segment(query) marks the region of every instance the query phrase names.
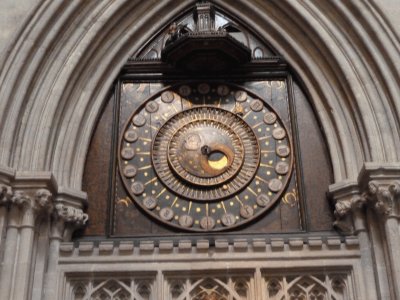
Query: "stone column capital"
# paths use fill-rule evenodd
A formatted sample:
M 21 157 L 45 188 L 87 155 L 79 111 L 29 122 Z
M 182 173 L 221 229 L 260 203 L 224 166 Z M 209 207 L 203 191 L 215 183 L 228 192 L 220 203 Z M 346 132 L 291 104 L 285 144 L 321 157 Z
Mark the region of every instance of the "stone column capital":
M 400 163 L 384 163 L 380 164 L 376 163 L 365 163 L 365 164 L 358 178 L 359 185 L 363 192 L 363 196 L 367 199 L 368 205 L 377 213 L 385 219 L 388 218 L 399 218 L 400 204 Z
M 356 210 L 361 210 L 365 206 L 367 202 L 365 197 L 362 195 L 353 195 L 347 198 L 338 199 L 335 203 L 335 207 L 334 214 L 337 218 L 343 217 L 348 214 L 350 214 Z
M 61 203 L 59 203 L 55 205 L 55 217 L 60 219 L 66 223 L 70 223 L 72 225 L 79 227 L 85 225 L 88 219 L 88 215 L 87 214 L 83 212 L 83 210 L 79 208 L 75 208 Z
M 357 231 L 360 231 L 365 229 L 362 224 L 359 220 L 364 214 L 362 212 L 364 208 L 366 203 L 366 199 L 360 194 L 358 183 L 355 181 L 343 181 L 338 183 L 334 184 L 329 187 L 329 195 L 333 203 L 334 207 L 334 217 L 335 215 L 334 227 L 342 233 L 345 234 L 353 234 Z M 359 228 L 354 228 L 356 223 Z
M 44 211 L 51 212 L 52 208 L 52 194 L 49 190 L 45 189 L 40 189 L 36 190 L 30 191 L 15 190 L 12 194 L 10 201 L 13 204 L 25 209 L 31 209 L 35 211 L 40 212 Z
M 0 183 L 0 206 L 9 204 L 13 195 L 12 189 L 11 186 L 6 184 Z
M 53 210 L 52 197 L 52 193 L 46 189 L 41 188 L 34 190 L 35 189 L 25 190 L 14 190 L 10 199 L 10 204 L 15 206 L 19 208 L 21 212 L 22 221 L 21 222 L 21 226 L 34 226 L 38 218 L 42 216 L 49 216 Z
M 80 191 L 69 189 L 70 188 L 58 187 L 57 195 L 54 201 L 54 211 L 52 221 L 52 234 L 53 238 L 61 238 L 64 240 L 70 240 L 74 231 L 81 227 L 85 225 L 88 220 L 88 214 L 84 213 L 83 209 L 87 204 L 87 197 L 86 193 Z
M 374 209 L 377 213 L 385 217 L 399 217 L 400 186 L 400 180 L 388 181 L 380 182 L 376 180 L 373 180 L 368 183 L 368 189 L 365 195 L 369 203 Z
M 15 190 L 12 195 L 12 196 L 10 200 L 11 204 L 15 205 L 19 207 L 27 206 L 31 206 L 32 204 L 32 200 L 30 196 L 26 194 L 26 192 L 19 190 Z

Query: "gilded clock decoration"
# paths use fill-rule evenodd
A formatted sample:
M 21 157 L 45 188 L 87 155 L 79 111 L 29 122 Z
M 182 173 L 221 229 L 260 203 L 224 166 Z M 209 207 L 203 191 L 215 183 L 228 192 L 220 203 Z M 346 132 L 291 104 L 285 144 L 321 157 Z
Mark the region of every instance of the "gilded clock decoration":
M 164 89 L 151 97 L 131 115 L 121 134 L 119 152 L 119 167 L 122 180 L 131 199 L 149 215 L 169 225 L 183 230 L 203 232 L 225 230 L 246 224 L 267 213 L 274 203 L 280 201 L 291 176 L 293 162 L 290 138 L 290 132 L 275 110 L 260 97 L 242 87 L 225 83 L 194 82 L 182 84 Z

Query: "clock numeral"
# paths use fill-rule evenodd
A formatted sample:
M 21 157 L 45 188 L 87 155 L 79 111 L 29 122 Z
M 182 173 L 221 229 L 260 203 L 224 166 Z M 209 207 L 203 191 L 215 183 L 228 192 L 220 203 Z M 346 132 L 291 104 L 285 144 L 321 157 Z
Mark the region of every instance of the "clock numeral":
M 206 216 L 202 218 L 200 222 L 200 226 L 204 229 L 209 230 L 213 228 L 214 228 L 215 224 L 215 220 L 212 217 Z
M 253 111 L 258 112 L 262 110 L 264 106 L 262 102 L 259 100 L 255 100 L 251 102 L 250 107 Z
M 279 145 L 276 149 L 277 154 L 281 157 L 287 157 L 290 153 L 290 148 L 288 146 L 284 145 Z
M 143 183 L 139 182 L 135 182 L 131 185 L 131 189 L 133 193 L 133 194 L 137 195 L 141 195 L 144 191 L 145 188 L 144 187 Z
M 217 88 L 217 94 L 221 96 L 226 96 L 228 95 L 230 90 L 229 90 L 228 86 L 224 85 L 219 85 Z
M 128 178 L 132 178 L 133 177 L 137 174 L 137 170 L 135 166 L 131 165 L 126 165 L 123 170 L 124 175 Z
M 241 91 L 237 91 L 235 94 L 235 97 L 236 101 L 241 102 L 243 102 L 247 100 L 247 92 L 243 91 L 239 90 Z
M 129 130 L 125 132 L 124 137 L 126 141 L 131 143 L 135 142 L 138 138 L 138 134 L 137 134 L 136 130 Z
M 273 130 L 272 135 L 275 139 L 280 140 L 284 138 L 285 138 L 286 134 L 286 132 L 283 128 L 279 127 Z
M 181 227 L 185 227 L 187 228 L 192 227 L 192 226 L 194 222 L 193 218 L 189 215 L 181 215 L 179 218 L 179 225 L 183 226 Z
M 271 125 L 275 123 L 277 119 L 277 117 L 274 113 L 270 112 L 269 112 L 265 114 L 263 119 L 266 124 Z
M 268 195 L 264 194 L 261 194 L 257 196 L 256 201 L 257 205 L 262 206 L 260 207 L 264 207 L 266 206 L 270 203 L 270 199 Z
M 204 95 L 208 93 L 209 93 L 210 89 L 210 86 L 209 85 L 205 83 L 200 83 L 202 84 L 199 84 L 197 88 L 199 93 Z
M 156 112 L 158 109 L 159 105 L 154 101 L 150 101 L 146 104 L 145 108 L 147 112 L 152 113 Z
M 121 154 L 122 158 L 127 159 L 125 160 L 129 160 L 131 159 L 135 156 L 135 152 L 133 148 L 128 147 L 124 147 L 121 151 Z
M 288 163 L 284 162 L 278 162 L 276 166 L 275 167 L 276 172 L 281 175 L 284 175 L 288 173 L 289 171 L 289 167 Z
M 173 219 L 174 215 L 174 213 L 172 209 L 168 207 L 164 207 L 166 208 L 162 208 L 159 213 L 160 217 L 164 220 L 169 221 Z
M 153 197 L 149 196 L 151 197 L 145 197 L 143 201 L 143 205 L 148 209 L 152 210 L 153 209 L 157 206 L 157 199 Z
M 270 191 L 275 192 L 276 192 L 280 191 L 283 185 L 281 181 L 281 180 L 275 178 L 271 180 L 270 179 L 268 186 Z
M 134 125 L 140 127 L 144 125 L 145 125 L 146 121 L 146 119 L 143 115 L 139 114 L 135 115 L 137 116 L 134 116 L 132 121 Z
M 224 226 L 231 226 L 235 224 L 236 220 L 235 216 L 234 215 L 230 213 L 227 213 L 223 215 L 222 214 L 221 221 Z
M 161 94 L 161 100 L 166 103 L 172 103 L 175 98 L 174 93 L 170 91 L 166 91 Z
M 247 205 L 242 205 L 244 206 L 241 206 L 240 210 L 240 214 L 243 218 L 247 219 L 253 216 L 254 214 L 254 210 L 251 206 Z
M 191 93 L 191 88 L 187 85 L 183 85 L 179 88 L 179 92 L 182 96 L 186 97 L 190 95 Z

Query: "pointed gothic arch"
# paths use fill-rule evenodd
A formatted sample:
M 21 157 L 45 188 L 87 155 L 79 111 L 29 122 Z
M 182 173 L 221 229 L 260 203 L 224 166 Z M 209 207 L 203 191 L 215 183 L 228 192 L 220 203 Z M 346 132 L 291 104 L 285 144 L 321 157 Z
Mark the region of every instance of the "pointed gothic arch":
M 92 5 L 88 3 L 73 4 L 60 8 L 55 4 L 37 7 L 36 17 L 26 24 L 20 39 L 3 62 L 3 78 L 9 83 L 2 86 L 1 95 L 5 99 L 3 113 L 10 112 L 3 117 L 2 146 L 2 164 L 29 170 L 52 170 L 60 185 L 79 189 L 89 140 L 110 85 L 127 58 L 148 40 L 154 27 L 154 20 L 158 20 L 156 28 L 164 28 L 173 15 L 191 5 L 190 1 L 170 6 L 167 1 L 150 7 L 146 4 L 138 5 L 134 2 Z M 396 160 L 398 141 L 397 117 L 391 113 L 398 111 L 395 100 L 395 80 L 398 76 L 392 56 L 393 43 L 389 35 L 376 36 L 370 35 L 363 29 L 378 23 L 376 10 L 369 6 L 355 28 L 349 32 L 345 30 L 351 15 L 357 7 L 345 5 L 293 3 L 278 4 L 273 2 L 260 4 L 246 3 L 227 4 L 222 1 L 215 1 L 217 5 L 246 22 L 264 39 L 270 41 L 293 67 L 303 80 L 327 136 L 336 180 L 355 179 L 362 164 L 362 156 L 366 160 L 391 161 Z M 23 37 L 28 33 L 39 38 L 33 45 L 23 42 Z M 326 9 L 332 9 L 340 18 L 334 22 L 325 16 Z M 379 77 L 371 77 L 371 71 L 386 67 L 390 72 L 378 72 Z M 386 46 L 382 53 L 387 58 L 383 63 L 374 48 L 382 49 Z M 68 29 L 70 24 L 80 24 L 74 36 Z M 318 48 L 323 45 L 330 45 L 339 51 Z M 381 118 L 379 112 L 386 111 L 389 117 Z M 345 43 L 350 38 L 357 40 L 356 44 Z M 19 74 L 27 76 L 28 80 L 20 80 Z M 362 116 L 371 116 L 366 124 Z M 362 50 L 356 50 L 364 45 L 371 45 Z M 51 133 L 46 128 L 59 128 Z M 141 21 L 134 26 L 130 26 L 135 20 Z M 306 40 L 300 30 L 307 33 Z M 38 17 L 43 21 L 34 23 Z M 48 105 L 50 99 L 56 104 Z M 34 151 L 42 148 L 51 150 Z M 32 72 L 37 74 L 29 79 Z M 318 32 L 312 28 L 322 28 Z M 59 53 L 55 49 L 65 49 Z M 82 132 L 77 128 L 87 128 Z M 348 139 L 350 135 L 358 139 Z M 381 99 L 374 102 L 370 99 Z
M 84 223 L 87 217 L 82 210 L 86 204 L 85 194 L 82 190 L 84 164 L 95 125 L 108 98 L 109 90 L 127 59 L 176 16 L 193 5 L 194 1 L 162 1 L 42 2 L 32 5 L 31 12 L 0 59 L 0 135 L 1 197 L 1 218 L 3 257 L 0 281 L 0 294 L 6 298 L 11 295 L 16 298 L 50 299 L 65 296 L 63 286 L 67 286 L 74 267 L 83 273 L 88 263 L 97 270 L 107 271 L 96 256 L 120 253 L 113 261 L 122 270 L 126 265 L 125 253 L 140 268 L 145 266 L 134 259 L 156 250 L 184 252 L 191 247 L 181 241 L 178 245 L 151 241 L 136 244 L 99 241 L 78 244 L 60 243 L 61 238 L 68 242 L 73 231 Z M 354 235 L 349 238 L 324 240 L 307 237 L 301 242 L 297 240 L 253 240 L 247 244 L 241 240 L 231 244 L 219 241 L 212 245 L 199 241 L 193 254 L 195 261 L 204 249 L 219 249 L 213 254 L 220 263 L 229 260 L 236 262 L 242 250 L 264 249 L 262 258 L 252 252 L 254 261 L 247 266 L 259 273 L 260 263 L 265 268 L 266 257 L 272 263 L 290 260 L 292 264 L 284 267 L 304 267 L 304 263 L 296 254 L 315 253 L 307 259 L 322 262 L 321 268 L 343 267 L 348 272 L 344 280 L 352 286 L 351 293 L 366 299 L 399 297 L 398 277 L 400 265 L 396 247 L 399 243 L 399 228 L 396 220 L 398 193 L 400 106 L 398 99 L 399 83 L 399 38 L 389 14 L 378 4 L 370 0 L 360 2 L 234 1 L 214 0 L 215 5 L 246 23 L 262 40 L 269 41 L 274 49 L 283 55 L 303 83 L 325 133 L 333 163 L 334 183 L 330 188 L 335 204 L 335 213 L 339 223 L 350 220 Z M 39 239 L 35 239 L 34 227 L 43 231 Z M 175 265 L 177 273 L 184 267 L 183 260 Z M 36 194 L 46 188 L 46 198 Z M 156 271 L 156 266 L 150 263 L 145 267 Z M 21 218 L 36 215 L 39 211 L 41 218 Z M 15 285 L 15 274 L 23 274 Z M 37 259 L 36 264 L 25 263 Z

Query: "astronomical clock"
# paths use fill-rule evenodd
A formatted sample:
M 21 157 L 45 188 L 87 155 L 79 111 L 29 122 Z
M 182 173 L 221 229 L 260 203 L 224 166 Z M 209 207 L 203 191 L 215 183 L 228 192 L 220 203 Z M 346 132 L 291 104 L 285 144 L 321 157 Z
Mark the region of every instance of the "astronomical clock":
M 207 2 L 199 2 L 194 9 L 189 10 L 173 22 L 168 24 L 145 45 L 129 58 L 117 78 L 94 133 L 88 156 L 84 177 L 84 188 L 88 191 L 90 221 L 85 231 L 86 235 L 106 235 L 112 237 L 142 237 L 146 236 L 169 237 L 176 235 L 199 236 L 237 235 L 331 230 L 332 217 L 325 196 L 326 188 L 331 181 L 331 169 L 323 137 L 309 102 L 285 61 L 272 47 L 260 40 L 248 29 Z
M 293 152 L 290 132 L 276 110 L 259 96 L 237 85 L 223 83 L 191 82 L 168 87 L 149 97 L 139 108 L 132 112 L 121 133 L 118 152 L 119 170 L 124 185 L 129 194 L 129 198 L 149 216 L 175 228 L 193 231 L 217 231 L 229 229 L 245 224 L 265 214 L 274 203 L 280 199 L 288 184 L 293 168 Z

